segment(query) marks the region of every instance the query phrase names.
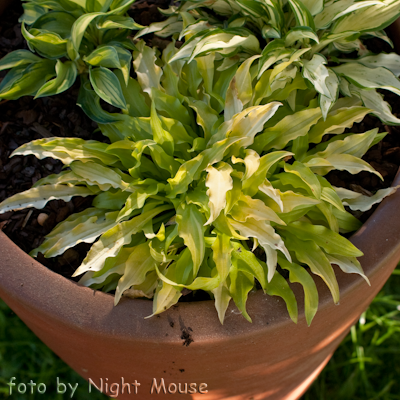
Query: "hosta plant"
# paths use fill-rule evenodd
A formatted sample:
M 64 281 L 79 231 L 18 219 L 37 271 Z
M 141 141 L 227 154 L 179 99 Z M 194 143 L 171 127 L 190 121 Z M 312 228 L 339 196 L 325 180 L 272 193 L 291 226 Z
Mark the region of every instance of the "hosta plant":
M 318 94 L 319 105 L 325 119 L 340 96 L 360 98 L 364 106 L 369 108 L 386 124 L 400 124 L 400 120 L 393 116 L 388 105 L 376 89 L 383 88 L 400 95 L 400 85 L 397 77 L 400 73 L 400 63 L 398 54 L 372 54 L 361 40 L 370 37 L 377 37 L 391 44 L 383 29 L 400 16 L 400 0 L 368 0 L 364 1 L 346 0 L 329 1 L 319 0 L 280 0 L 276 1 L 240 0 L 195 0 L 181 2 L 180 6 L 163 11 L 168 17 L 165 21 L 152 24 L 139 32 L 136 37 L 151 33 L 164 37 L 174 33 L 185 42 L 173 60 L 190 60 L 212 53 L 225 58 L 218 70 L 231 71 L 252 55 L 258 62 L 248 66 L 259 81 L 259 86 L 264 88 L 267 99 L 276 99 L 275 90 L 287 87 L 279 100 L 286 100 L 293 107 L 299 82 L 300 71 L 306 85 L 314 87 Z M 344 53 L 352 53 L 345 58 L 337 59 Z
M 356 258 L 363 254 L 339 233 L 357 230 L 362 224 L 343 207 L 366 210 L 396 189 L 392 188 L 379 191 L 371 197 L 333 186 L 323 176 L 333 169 L 346 170 L 353 174 L 363 171 L 381 175 L 360 157 L 385 135 L 374 129 L 360 134 L 342 133 L 370 112 L 357 97 L 338 99 L 324 118 L 315 89 L 307 87 L 306 80 L 297 69 L 289 84 L 275 89 L 273 97 L 261 83 L 265 74 L 272 76 L 269 68 L 258 80 L 256 67 L 259 58 L 253 56 L 226 69 L 222 67 L 226 61 L 214 52 L 187 62 L 175 56 L 180 53 L 172 41 L 160 57 L 142 42 L 137 43 L 134 66 L 137 79 L 129 78 L 130 96 L 125 99 L 133 115 L 125 115 L 123 120 L 100 124 L 101 131 L 111 140 L 111 144 L 72 138 L 45 138 L 23 145 L 12 155 L 34 155 L 39 158 L 52 157 L 62 161 L 66 167 L 60 174 L 48 176 L 37 182 L 32 189 L 9 198 L 0 205 L 1 212 L 29 207 L 41 208 L 51 199 L 69 200 L 74 196 L 93 196 L 92 207 L 69 217 L 58 225 L 32 254 L 43 253 L 45 257 L 54 257 L 81 242 L 94 243 L 75 275 L 85 285 L 109 291 L 115 289 L 115 304 L 124 293 L 134 297 L 154 297 L 153 315 L 166 310 L 178 301 L 183 289 L 208 291 L 214 299 L 221 323 L 231 298 L 247 320 L 246 303 L 248 294 L 257 282 L 266 293 L 283 297 L 292 320 L 297 320 L 297 303 L 291 288 L 277 269 L 278 265 L 289 272 L 289 281 L 300 283 L 304 287 L 306 319 L 310 323 L 318 307 L 318 294 L 311 273 L 320 276 L 330 289 L 334 302 L 339 302 L 339 290 L 332 265 L 338 265 L 343 271 L 360 274 L 367 280 Z M 290 101 L 275 101 L 284 99 L 294 84 L 298 94 Z M 116 116 L 96 107 L 95 111 L 112 120 Z
M 338 265 L 344 272 L 360 274 L 368 282 L 357 259 L 362 253 L 341 234 L 357 230 L 361 224 L 347 209 L 366 211 L 397 188 L 378 190 L 372 197 L 332 186 L 324 176 L 333 169 L 345 170 L 352 174 L 363 171 L 382 176 L 360 157 L 387 134 L 374 129 L 363 133 L 351 134 L 351 127 L 369 113 L 374 113 L 390 124 L 399 122 L 376 89 L 400 90 L 398 55 L 370 55 L 359 40 L 360 34 L 383 36 L 379 30 L 397 16 L 399 1 L 337 2 L 323 3 L 316 9 L 298 0 L 286 2 L 221 1 L 188 2 L 164 12 L 169 15 L 166 21 L 143 29 L 139 35 L 154 32 L 161 35 L 178 34 L 161 54 L 139 40 L 133 53 L 135 78 L 131 77 L 121 86 L 126 107 L 123 113 L 110 113 L 101 108 L 97 91 L 84 84 L 79 103 L 96 122 L 111 144 L 72 138 L 46 138 L 23 145 L 12 155 L 34 155 L 39 158 L 53 157 L 62 161 L 66 167 L 61 173 L 44 178 L 27 191 L 11 197 L 0 204 L 0 212 L 31 207 L 41 208 L 51 199 L 69 200 L 74 196 L 93 196 L 92 206 L 60 223 L 31 254 L 54 257 L 81 242 L 94 243 L 76 273 L 82 284 L 107 291 L 115 290 L 115 304 L 124 295 L 153 298 L 153 316 L 167 309 L 178 301 L 184 289 L 206 291 L 213 298 L 221 323 L 231 298 L 246 319 L 251 320 L 246 311 L 247 296 L 258 284 L 266 293 L 284 298 L 291 319 L 297 320 L 297 303 L 290 286 L 278 270 L 286 270 L 290 281 L 299 283 L 304 287 L 306 320 L 310 324 L 318 306 L 318 295 L 312 274 L 320 276 L 330 289 L 334 302 L 339 302 L 339 289 L 332 265 Z M 347 26 L 355 27 L 354 15 L 366 11 L 364 26 L 348 34 Z M 340 59 L 338 50 L 359 49 L 361 57 Z M 186 39 L 179 49 L 175 47 L 174 39 Z
M 128 82 L 131 66 L 132 52 L 135 48 L 132 40 L 128 38 L 132 31 L 142 28 L 133 19 L 126 15 L 127 10 L 134 0 L 62 0 L 58 1 L 36 0 L 28 0 L 23 4 L 25 12 L 20 19 L 22 23 L 22 32 L 30 50 L 17 50 L 0 59 L 0 70 L 11 69 L 0 84 L 0 99 L 16 99 L 27 94 L 37 98 L 61 93 L 72 86 L 79 75 L 81 79 L 80 100 L 83 104 L 84 111 L 90 115 L 90 108 L 86 110 L 84 99 L 86 90 L 94 91 L 93 100 L 99 102 L 100 98 L 111 105 L 125 110 L 127 107 L 123 93 Z

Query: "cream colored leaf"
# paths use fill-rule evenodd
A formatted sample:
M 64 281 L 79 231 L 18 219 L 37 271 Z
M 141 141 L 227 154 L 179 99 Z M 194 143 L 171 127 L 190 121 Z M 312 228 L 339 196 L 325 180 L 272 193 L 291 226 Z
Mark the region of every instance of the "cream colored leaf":
M 233 188 L 233 181 L 230 175 L 233 170 L 230 165 L 224 163 L 224 165 L 218 169 L 210 165 L 206 169 L 207 172 L 206 185 L 209 189 L 207 190 L 207 194 L 209 198 L 210 217 L 205 225 L 211 224 L 219 215 L 221 211 L 225 208 L 226 204 L 226 196 L 227 192 Z

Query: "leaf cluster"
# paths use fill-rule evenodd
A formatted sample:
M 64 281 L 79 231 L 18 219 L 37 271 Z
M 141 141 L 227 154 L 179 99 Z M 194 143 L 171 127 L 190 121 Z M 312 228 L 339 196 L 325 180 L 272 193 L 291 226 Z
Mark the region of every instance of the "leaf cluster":
M 27 0 L 23 5 L 25 13 L 21 16 L 22 32 L 30 50 L 17 50 L 4 57 L 0 62 L 0 70 L 11 69 L 0 84 L 0 99 L 16 99 L 27 94 L 37 98 L 59 94 L 70 88 L 79 74 L 81 78 L 80 98 L 87 88 L 95 92 L 97 97 L 118 108 L 125 109 L 126 104 L 121 87 L 127 85 L 131 67 L 132 51 L 136 48 L 129 36 L 133 30 L 143 28 L 125 13 L 134 0 L 64 0 L 58 1 L 36 0 Z

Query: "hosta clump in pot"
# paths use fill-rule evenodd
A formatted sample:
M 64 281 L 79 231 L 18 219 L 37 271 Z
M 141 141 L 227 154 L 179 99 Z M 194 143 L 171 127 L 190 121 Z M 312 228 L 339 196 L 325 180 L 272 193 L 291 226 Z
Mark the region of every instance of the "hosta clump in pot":
M 335 302 L 339 302 L 339 291 L 332 265 L 336 264 L 344 271 L 364 276 L 357 257 L 363 254 L 340 234 L 357 230 L 361 224 L 344 206 L 364 211 L 396 189 L 383 189 L 370 197 L 331 185 L 324 176 L 333 169 L 346 170 L 353 174 L 364 170 L 382 176 L 360 157 L 386 134 L 374 129 L 358 135 L 344 131 L 372 111 L 386 122 L 399 123 L 375 88 L 384 88 L 400 93 L 400 83 L 397 78 L 399 57 L 394 54 L 367 55 L 327 66 L 325 57 L 337 57 L 335 47 L 359 45 L 360 52 L 367 51 L 355 33 L 345 36 L 334 31 L 334 27 L 354 17 L 346 12 L 319 38 L 314 31 L 318 15 L 330 8 L 329 4 L 314 17 L 303 3 L 291 1 L 284 6 L 274 5 L 282 17 L 279 34 L 283 39 L 274 39 L 264 33 L 273 22 L 271 15 L 257 19 L 267 44 L 263 51 L 260 47 L 261 36 L 246 29 L 247 11 L 232 9 L 243 21 L 241 28 L 218 26 L 214 13 L 205 15 L 200 3 L 184 3 L 181 10 L 171 9 L 186 41 L 179 51 L 173 41 L 161 54 L 139 41 L 133 54 L 136 79 L 130 77 L 123 96 L 127 106 L 123 114 L 111 114 L 101 109 L 96 92 L 88 90 L 84 104 L 112 144 L 68 138 L 53 138 L 34 141 L 17 149 L 14 154 L 57 158 L 65 164 L 64 172 L 41 180 L 30 190 L 9 198 L 0 205 L 1 212 L 29 207 L 41 208 L 51 199 L 69 200 L 74 196 L 95 196 L 91 207 L 59 224 L 34 253 L 52 257 L 81 242 L 94 243 L 75 275 L 82 275 L 80 283 L 109 291 L 115 289 L 115 304 L 124 293 L 134 297 L 154 297 L 153 315 L 162 312 L 179 301 L 183 289 L 207 291 L 213 297 L 221 322 L 231 298 L 247 320 L 246 299 L 257 280 L 267 294 L 283 297 L 292 320 L 297 319 L 297 303 L 289 284 L 277 271 L 277 265 L 289 272 L 289 281 L 302 283 L 305 294 L 305 314 L 310 324 L 318 305 L 318 294 L 311 274 L 319 275 L 329 287 Z M 366 31 L 370 33 L 390 22 L 399 12 L 397 0 L 384 8 L 369 3 L 364 7 L 375 15 Z M 323 36 L 340 35 L 329 37 L 321 48 Z M 277 53 L 268 53 L 274 45 Z M 376 25 L 383 12 L 383 20 Z
M 62 93 L 73 85 L 79 74 L 81 78 L 81 87 L 78 102 L 83 102 L 87 91 L 94 91 L 101 99 L 118 108 L 125 109 L 126 105 L 122 91 L 127 84 L 131 68 L 132 52 L 135 47 L 129 36 L 132 31 L 142 27 L 125 13 L 134 0 L 67 0 L 55 1 L 27 0 L 23 3 L 24 13 L 20 19 L 22 23 L 22 33 L 31 51 L 21 49 L 10 53 L 0 61 L 0 70 L 11 69 L 0 84 L 0 99 L 16 99 L 25 95 L 31 95 L 37 98 Z

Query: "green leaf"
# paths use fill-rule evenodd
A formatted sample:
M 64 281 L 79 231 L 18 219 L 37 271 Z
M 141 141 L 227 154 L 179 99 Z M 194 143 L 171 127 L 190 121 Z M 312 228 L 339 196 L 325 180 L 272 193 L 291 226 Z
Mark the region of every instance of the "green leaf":
M 193 204 L 182 204 L 177 210 L 176 215 L 176 219 L 178 226 L 179 237 L 183 238 L 185 244 L 188 248 L 192 256 L 194 273 L 195 277 L 203 260 L 205 252 L 204 227 L 205 219 L 202 213 L 199 211 L 198 207 Z
M 76 160 L 87 161 L 97 159 L 107 165 L 111 165 L 115 164 L 119 161 L 117 157 L 112 154 L 107 153 L 108 144 L 90 140 L 85 140 L 78 138 L 45 138 L 32 141 L 21 146 L 12 153 L 11 156 L 20 155 L 35 155 L 37 158 L 42 159 L 49 157 L 60 160 L 67 166 Z
M 44 60 L 31 64 L 25 68 L 25 66 L 16 67 L 9 71 L 5 78 L 4 77 L 0 84 L 0 99 L 14 100 L 26 95 L 34 95 L 37 91 L 45 82 L 48 79 L 55 75 L 55 62 L 52 60 L 48 60 L 44 59 Z
M 316 199 L 320 199 L 322 189 L 320 183 L 317 178 L 314 174 L 305 164 L 295 161 L 292 165 L 285 163 L 284 168 L 286 172 L 293 174 L 299 177 L 309 188 L 311 192 L 310 192 Z
M 290 263 L 286 260 L 281 257 L 278 257 L 278 262 L 281 267 L 289 271 L 289 279 L 291 283 L 299 283 L 303 286 L 304 294 L 304 300 L 305 316 L 309 327 L 318 309 L 318 300 L 319 298 L 317 288 L 315 283 L 308 272 L 302 267 L 294 263 Z
M 300 111 L 292 115 L 286 116 L 274 126 L 266 129 L 261 134 L 256 137 L 252 148 L 259 152 L 274 148 L 277 149 L 283 149 L 290 141 L 302 136 L 304 136 L 309 132 L 311 127 L 317 123 L 321 117 L 321 112 L 320 108 L 312 108 Z
M 235 75 L 236 84 L 238 89 L 238 96 L 243 105 L 245 105 L 251 100 L 253 93 L 252 82 L 252 78 L 250 72 L 250 68 L 252 64 L 256 59 L 260 58 L 260 55 L 256 55 L 249 58 L 241 64 L 237 71 Z
M 33 28 L 28 31 L 25 27 L 24 23 L 22 23 L 21 32 L 31 48 L 33 48 L 37 53 L 46 58 L 51 59 L 55 59 L 63 57 L 67 54 L 67 40 L 62 38 L 61 36 L 55 33 L 43 30 L 43 31 Z
M 100 271 L 108 257 L 115 257 L 123 246 L 130 243 L 132 239 L 132 236 L 141 231 L 147 222 L 164 211 L 171 209 L 171 205 L 164 205 L 144 212 L 128 221 L 119 223 L 115 226 L 104 233 L 96 243 L 91 248 L 86 257 L 78 269 L 74 272 L 73 276 L 77 276 L 87 271 Z
M 368 196 L 342 188 L 334 187 L 334 189 L 342 201 L 344 205 L 349 206 L 351 210 L 358 210 L 364 212 L 370 210 L 373 205 L 382 201 L 382 199 L 396 192 L 399 186 L 383 189 L 379 189 L 374 195 Z
M 236 242 L 232 242 L 234 250 L 231 254 L 232 262 L 234 262 L 239 271 L 246 272 L 254 276 L 259 282 L 264 289 L 269 286 L 267 281 L 264 269 L 260 262 L 257 258 L 252 252 L 245 249 L 242 244 Z
M 102 109 L 100 105 L 100 98 L 92 88 L 89 80 L 81 75 L 81 85 L 77 101 L 77 105 L 81 107 L 88 117 L 94 121 L 100 124 L 107 124 L 114 123 L 118 122 L 122 120 L 124 116 L 123 114 L 109 113 Z M 124 137 L 122 135 L 121 139 Z
M 114 71 L 115 74 L 119 80 L 123 95 L 126 101 L 128 114 L 133 117 L 146 117 L 150 116 L 150 107 L 146 104 L 144 96 L 140 86 L 138 82 L 134 78 L 129 77 L 128 83 L 126 86 L 124 79 L 125 79 L 121 71 Z
M 285 279 L 278 273 L 275 273 L 272 280 L 269 283 L 265 292 L 271 296 L 279 296 L 285 301 L 288 312 L 290 317 L 294 323 L 297 323 L 298 316 L 298 312 L 297 303 L 295 296 L 292 290 Z
M 155 269 L 156 264 L 150 253 L 149 245 L 147 242 L 134 247 L 133 246 L 132 252 L 126 261 L 124 274 L 119 280 L 114 299 L 114 304 L 117 305 L 121 297 L 125 290 L 129 289 L 132 285 L 139 285 L 144 282 L 147 273 Z
M 37 4 L 29 3 L 22 3 L 22 6 L 24 10 L 24 14 L 19 18 L 19 22 L 23 22 L 29 25 L 34 23 L 39 17 L 46 13 L 46 9 L 43 7 Z
M 122 91 L 119 81 L 115 74 L 110 70 L 106 68 L 102 67 L 92 68 L 91 67 L 89 77 L 90 75 L 90 81 L 97 95 L 105 101 L 110 104 L 118 108 L 125 109 L 127 107 Z
M 375 90 L 370 89 L 366 90 L 359 88 L 351 84 L 350 87 L 351 93 L 359 97 L 367 108 L 371 109 L 373 114 L 380 118 L 383 123 L 391 125 L 400 125 L 400 119 L 394 116 L 391 110 L 390 104 L 383 100 L 383 96 Z
M 213 259 L 215 263 L 220 279 L 222 283 L 225 281 L 228 276 L 231 266 L 231 253 L 233 249 L 231 242 L 231 237 L 222 233 L 217 232 L 216 239 L 211 247 L 213 251 Z
M 346 77 L 350 81 L 359 87 L 367 89 L 386 89 L 400 96 L 400 80 L 390 71 L 384 67 L 370 68 L 358 63 L 349 63 L 332 68 L 338 75 Z
M 256 172 L 246 179 L 243 179 L 242 189 L 245 194 L 252 196 L 256 194 L 260 185 L 264 182 L 267 174 L 274 164 L 278 161 L 285 157 L 293 155 L 293 153 L 284 151 L 275 151 L 267 154 L 260 158 L 260 165 Z
M 328 254 L 335 255 L 340 255 L 348 257 L 359 257 L 364 254 L 354 246 L 349 240 L 325 227 L 320 225 L 314 225 L 304 222 L 297 221 L 289 224 L 287 227 L 280 228 L 288 231 L 303 240 L 311 241 L 325 250 Z
M 351 30 L 360 32 L 380 30 L 385 28 L 400 16 L 400 12 L 398 0 L 384 0 L 375 5 L 363 8 L 343 17 L 336 22 L 332 29 L 332 33 L 339 33 L 349 31 Z
M 159 118 L 156 111 L 154 102 L 152 102 L 151 110 L 150 125 L 152 130 L 154 141 L 160 145 L 165 151 L 168 155 L 173 156 L 174 150 L 174 139 L 169 132 L 163 129 Z
M 41 58 L 35 55 L 31 52 L 27 50 L 19 49 L 9 53 L 0 60 L 0 71 L 12 68 L 23 65 L 31 64 L 42 60 Z
M 121 66 L 116 48 L 112 46 L 103 46 L 97 48 L 91 53 L 83 58 L 85 62 L 93 66 L 99 66 L 109 68 L 121 68 Z
M 289 4 L 294 14 L 296 20 L 297 26 L 302 26 L 309 27 L 315 31 L 315 26 L 313 18 L 310 12 L 303 3 L 299 0 L 288 0 Z
M 253 289 L 254 285 L 254 279 L 251 274 L 244 272 L 239 270 L 237 264 L 237 260 L 233 258 L 232 261 L 232 266 L 230 274 L 230 282 L 229 291 L 237 307 L 240 311 L 247 321 L 252 322 L 252 321 L 246 310 L 246 304 L 249 292 Z
M 56 78 L 45 83 L 37 92 L 35 98 L 49 96 L 61 93 L 69 89 L 74 83 L 76 79 L 78 72 L 75 63 L 70 61 L 63 63 L 59 60 L 57 60 L 56 68 Z
M 98 186 L 99 186 L 101 190 L 106 191 L 112 187 L 116 189 L 127 189 L 128 183 L 123 181 L 120 174 L 119 174 L 114 170 L 112 168 L 103 166 L 99 163 L 90 161 L 84 162 L 79 161 L 75 161 L 69 165 L 73 172 L 84 179 L 85 181 L 92 182 Z M 127 176 L 129 179 L 130 177 L 128 174 Z
M 320 93 L 326 97 L 331 98 L 331 94 L 327 86 L 326 81 L 329 75 L 328 69 L 323 65 L 327 63 L 326 58 L 316 53 L 310 61 L 304 61 L 303 76 L 310 81 L 314 88 Z
M 81 212 L 73 214 L 69 217 L 57 225 L 46 237 L 42 245 L 37 248 L 30 253 L 31 256 L 36 256 L 40 251 L 46 258 L 50 257 L 54 257 L 64 253 L 68 249 L 80 243 L 92 243 L 102 234 L 116 224 L 115 219 L 116 212 L 108 213 L 104 210 L 93 208 L 89 208 Z
M 73 196 L 80 196 L 84 197 L 96 194 L 96 191 L 85 187 L 73 186 L 72 187 L 64 185 L 57 184 L 55 185 L 48 185 L 32 188 L 26 191 L 19 193 L 8 198 L 1 203 L 0 204 L 0 213 L 4 213 L 11 210 L 15 211 L 30 207 L 33 207 L 39 209 L 43 208 L 47 203 L 49 201 L 56 199 L 60 199 L 66 202 L 70 201 Z
M 227 308 L 232 297 L 231 296 L 228 288 L 226 282 L 222 283 L 216 288 L 212 290 L 215 300 L 215 307 L 217 311 L 220 322 L 223 324 Z
M 291 261 L 290 255 L 282 239 L 275 231 L 267 221 L 258 221 L 249 217 L 245 223 L 239 222 L 234 220 L 230 220 L 231 225 L 243 236 L 249 238 L 256 238 L 265 251 L 267 256 L 268 274 L 269 280 L 273 275 L 275 273 L 277 261 L 277 250 L 281 251 L 287 259 Z
M 302 240 L 293 235 L 286 235 L 286 243 L 291 250 L 295 252 L 296 256 L 299 261 L 308 265 L 313 273 L 321 277 L 329 288 L 331 292 L 334 302 L 338 304 L 340 296 L 338 284 L 333 270 L 327 257 L 315 241 Z M 307 240 L 307 237 L 303 238 Z
M 289 31 L 285 38 L 285 46 L 288 48 L 294 44 L 297 41 L 305 39 L 311 39 L 317 43 L 319 43 L 319 41 L 318 37 L 314 31 L 309 27 L 304 26 L 300 26 L 294 28 Z
M 338 134 L 343 132 L 347 128 L 352 127 L 354 123 L 361 122 L 365 115 L 369 113 L 371 110 L 364 107 L 355 106 L 351 107 L 345 107 L 333 110 L 329 112 L 327 117 L 325 121 L 321 121 L 311 128 L 309 132 L 309 139 L 310 143 L 319 143 L 322 139 L 325 134 Z
M 272 209 L 266 206 L 264 202 L 258 199 L 254 199 L 249 196 L 242 194 L 239 199 L 229 212 L 233 219 L 239 222 L 246 222 L 248 218 L 252 218 L 259 221 L 265 220 L 266 221 L 271 221 L 276 223 L 285 225 L 285 224 Z
M 97 29 L 121 29 L 138 30 L 143 28 L 143 26 L 137 23 L 131 18 L 127 16 L 112 15 L 108 15 L 101 18 L 97 21 Z
M 80 47 L 81 43 L 86 30 L 91 22 L 101 15 L 105 14 L 101 12 L 91 13 L 85 14 L 79 17 L 75 22 L 72 27 L 71 34 L 71 38 L 74 49 L 78 54 Z
M 326 4 L 324 8 L 315 18 L 315 24 L 318 29 L 324 29 L 328 27 L 334 21 L 361 8 L 368 7 L 372 5 L 380 4 L 380 1 L 360 1 L 356 2 L 355 0 L 340 0 L 332 3 Z M 342 20 L 345 21 L 345 18 Z
M 66 39 L 70 36 L 72 27 L 76 19 L 71 13 L 63 11 L 54 11 L 52 10 L 40 16 L 31 26 L 31 28 L 34 28 L 40 31 L 45 31 L 53 33 L 58 34 L 61 38 Z
M 365 279 L 369 286 L 371 286 L 370 282 L 367 276 L 365 275 L 360 263 L 359 262 L 355 257 L 349 257 L 349 258 L 341 256 L 336 256 L 334 257 L 330 255 L 327 256 L 331 264 L 335 264 L 339 266 L 342 270 L 343 272 L 348 273 L 355 273 L 360 275 L 361 276 Z

